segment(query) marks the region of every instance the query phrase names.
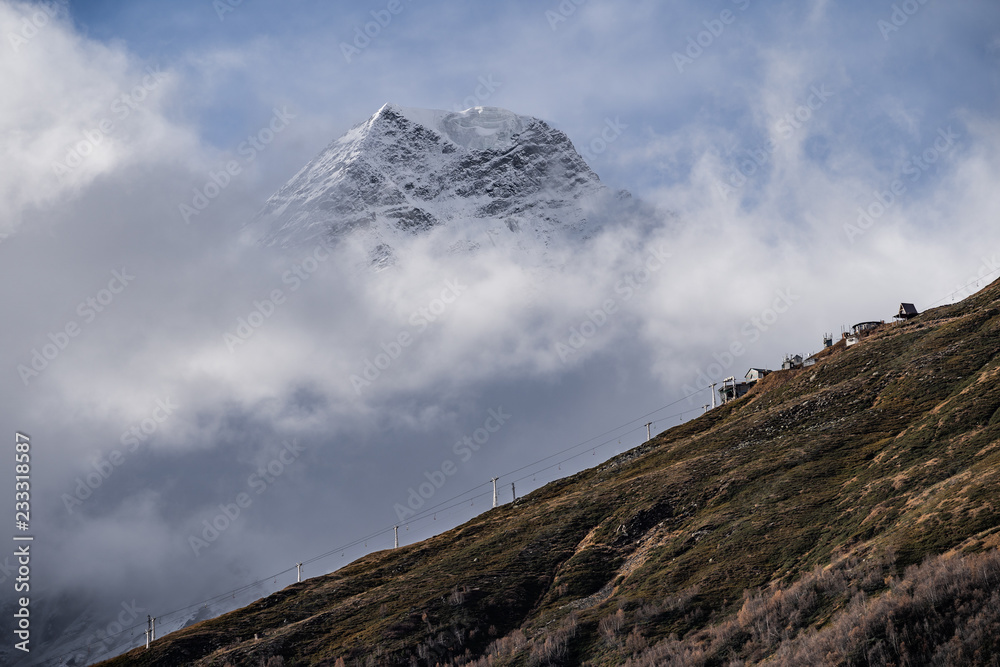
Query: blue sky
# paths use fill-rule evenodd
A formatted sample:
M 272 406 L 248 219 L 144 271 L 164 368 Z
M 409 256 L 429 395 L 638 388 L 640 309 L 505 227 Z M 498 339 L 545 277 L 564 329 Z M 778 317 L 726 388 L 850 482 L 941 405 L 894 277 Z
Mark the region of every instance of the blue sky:
M 386 21 L 389 2 L 243 2 L 220 18 L 211 0 L 167 2 L 69 2 L 51 19 L 40 4 L 0 0 L 0 273 L 3 313 L 18 324 L 0 332 L 0 420 L 7 431 L 26 430 L 40 442 L 37 513 L 49 548 L 38 555 L 42 599 L 70 595 L 91 626 L 133 596 L 150 612 L 197 602 L 206 591 L 240 585 L 395 521 L 392 506 L 500 406 L 515 417 L 441 492 L 459 491 L 678 400 L 680 405 L 656 417 L 658 431 L 697 415 L 709 396 L 684 390 L 706 374 L 714 381 L 752 366 L 778 367 L 783 354 L 816 351 L 822 334 L 859 321 L 891 317 L 902 300 L 926 307 L 965 296 L 1000 275 L 1000 4 L 991 1 L 765 2 L 758 0 L 480 2 L 403 0 Z M 630 192 L 656 210 L 646 227 L 617 229 L 546 284 L 525 281 L 519 266 L 448 260 L 415 250 L 401 271 L 363 277 L 330 262 L 237 355 L 227 352 L 221 337 L 300 257 L 247 245 L 242 230 L 266 199 L 333 140 L 387 103 L 454 110 L 470 101 L 544 119 L 567 134 L 605 183 Z M 395 312 L 411 312 L 458 275 L 471 294 L 367 395 L 356 397 L 346 378 L 400 329 Z M 673 260 L 570 364 L 561 362 L 554 348 L 649 247 L 669 247 Z M 305 454 L 211 550 L 193 555 L 186 538 L 292 437 L 305 444 Z M 62 497 L 167 397 L 180 405 L 77 512 L 68 512 Z M 184 224 L 177 207 L 234 158 L 242 170 L 193 224 Z M 38 377 L 24 381 L 17 370 L 71 321 L 83 329 Z M 137 277 L 92 321 L 83 320 L 77 305 L 96 296 L 123 267 Z M 247 160 L 240 143 L 267 126 L 277 109 L 291 120 L 266 148 Z M 750 341 L 745 328 L 789 292 L 795 305 Z M 345 58 L 343 46 L 381 16 L 368 46 Z M 590 463 L 578 461 L 525 481 L 521 492 Z M 622 435 L 622 449 L 642 442 L 642 429 Z M 440 523 L 407 531 L 408 542 L 442 527 Z M 746 355 L 726 358 L 736 342 L 746 343 Z M 88 153 L 61 172 L 79 146 Z M 615 442 L 592 457 L 611 456 Z
M 72 19 L 81 32 L 105 43 L 120 43 L 139 59 L 191 74 L 199 88 L 177 111 L 196 124 L 204 140 L 223 149 L 258 121 L 276 101 L 290 101 L 307 113 L 331 119 L 331 130 L 359 122 L 388 100 L 405 105 L 449 108 L 474 94 L 480 76 L 491 76 L 502 84 L 489 102 L 550 120 L 585 144 L 607 117 L 623 117 L 633 130 L 621 145 L 640 146 L 647 134 L 667 135 L 704 122 L 732 131 L 737 141 L 716 149 L 738 151 L 764 133 L 754 109 L 767 76 L 781 78 L 780 67 L 794 67 L 803 84 L 827 83 L 838 95 L 824 116 L 830 134 L 862 151 L 888 172 L 902 149 L 920 149 L 922 140 L 963 111 L 989 115 L 997 107 L 998 47 L 996 43 L 999 8 L 989 2 L 926 3 L 897 30 L 883 34 L 878 21 L 892 22 L 892 3 L 740 2 L 582 4 L 567 16 L 558 3 L 401 2 L 401 10 L 349 64 L 341 49 L 387 3 L 242 3 L 219 16 L 211 2 L 146 3 L 70 2 Z M 679 73 L 672 58 L 725 10 L 735 17 L 694 62 Z M 599 172 L 630 185 L 649 173 L 649 167 L 601 155 Z M 679 164 L 655 174 L 660 179 L 686 173 L 683 156 Z M 553 29 L 547 11 L 561 15 Z

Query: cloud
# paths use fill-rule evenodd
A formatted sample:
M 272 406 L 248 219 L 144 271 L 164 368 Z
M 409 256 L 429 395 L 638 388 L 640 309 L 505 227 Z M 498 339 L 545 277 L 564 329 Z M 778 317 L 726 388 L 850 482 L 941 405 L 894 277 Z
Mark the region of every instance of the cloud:
M 186 27 L 206 37 L 163 49 L 90 37 L 61 12 L 0 60 L 2 145 L 0 277 L 10 326 L 0 334 L 4 421 L 39 441 L 37 513 L 53 548 L 38 556 L 48 595 L 81 587 L 111 610 L 142 589 L 142 606 L 162 612 L 287 566 L 398 520 L 392 505 L 454 453 L 453 445 L 500 406 L 514 416 L 435 498 L 445 497 L 686 395 L 686 388 L 819 348 L 821 335 L 858 320 L 887 318 L 901 300 L 925 307 L 996 264 L 1000 127 L 988 104 L 997 94 L 980 76 L 954 83 L 954 100 L 941 107 L 926 103 L 927 89 L 950 77 L 929 67 L 917 39 L 933 20 L 922 14 L 886 48 L 871 17 L 817 1 L 786 20 L 754 4 L 689 72 L 679 75 L 669 55 L 718 13 L 696 5 L 637 4 L 635 13 L 593 0 L 553 33 L 540 7 L 495 10 L 492 24 L 417 6 L 349 67 L 328 34 L 351 33 L 329 15 L 292 24 L 246 5 L 221 24 L 213 16 Z M 446 251 L 459 238 L 446 228 L 400 245 L 395 267 L 373 273 L 355 247 L 277 251 L 242 242 L 241 229 L 263 200 L 333 138 L 389 101 L 449 108 L 474 92 L 480 75 L 503 82 L 488 101 L 549 119 L 584 149 L 617 117 L 628 127 L 593 158 L 606 182 L 633 190 L 634 201 L 590 211 L 602 229 L 583 245 L 550 249 L 551 263 L 530 262 L 508 248 L 484 247 L 475 255 Z M 187 224 L 178 211 L 218 173 L 286 100 L 297 117 Z M 254 500 L 209 547 L 195 554 L 188 541 L 242 492 Z M 253 479 L 294 439 L 304 452 L 258 494 Z M 38 8 L 0 2 L 0 36 L 18 32 Z M 661 427 L 694 415 L 708 398 L 703 392 L 657 418 Z M 277 22 L 295 41 L 223 31 Z M 885 209 L 859 236 L 845 232 L 875 201 Z M 959 19 L 940 23 L 944 42 L 960 40 L 967 27 Z M 82 160 L 62 175 L 52 170 L 75 149 Z M 940 129 L 958 133 L 948 150 L 934 149 Z M 24 382 L 17 366 L 32 367 L 35 351 L 45 366 Z M 869 65 L 910 62 L 897 77 Z M 896 179 L 907 188 L 882 204 Z M 434 528 L 415 524 L 407 535 L 425 535 Z M 644 433 L 624 437 L 623 448 L 644 439 Z M 935 162 L 912 169 L 933 148 Z M 82 501 L 68 512 L 64 495 Z
M 176 156 L 190 150 L 195 145 L 189 132 L 166 120 L 161 113 L 162 101 L 173 87 L 173 76 L 155 63 L 139 63 L 120 47 L 87 40 L 76 33 L 62 8 L 56 4 L 5 3 L 0 4 L 0 33 L 7 36 L 4 59 L 0 60 L 0 75 L 7 91 L 0 102 L 0 129 L 8 140 L 4 142 L 2 158 L 3 206 L 4 234 L 10 234 L 20 224 L 27 209 L 40 207 L 80 191 L 99 177 L 138 163 L 143 155 Z

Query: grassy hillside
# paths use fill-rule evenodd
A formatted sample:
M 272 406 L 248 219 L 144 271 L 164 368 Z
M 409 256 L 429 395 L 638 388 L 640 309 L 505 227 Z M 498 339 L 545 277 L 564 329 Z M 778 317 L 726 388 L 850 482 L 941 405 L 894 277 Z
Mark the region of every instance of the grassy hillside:
M 905 324 L 887 326 L 851 348 L 835 350 L 810 368 L 768 375 L 750 394 L 595 468 L 552 484 L 422 543 L 369 555 L 333 574 L 307 580 L 227 615 L 195 625 L 103 664 L 134 665 L 515 665 L 970 664 L 995 665 L 1000 654 L 1000 515 L 1000 282 L 961 303 L 933 310 Z

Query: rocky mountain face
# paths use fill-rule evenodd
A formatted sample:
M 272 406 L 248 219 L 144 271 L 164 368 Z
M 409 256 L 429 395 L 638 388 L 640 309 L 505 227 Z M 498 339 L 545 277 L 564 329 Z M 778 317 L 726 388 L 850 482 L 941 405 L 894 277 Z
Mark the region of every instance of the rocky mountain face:
M 455 232 L 454 250 L 474 250 L 484 244 L 500 244 L 538 255 L 561 237 L 582 238 L 593 232 L 587 208 L 608 193 L 566 136 L 541 120 L 490 107 L 479 107 L 460 112 L 413 109 L 386 104 L 368 120 L 333 142 L 268 200 L 251 225 L 263 244 L 290 247 L 336 242 L 351 232 L 358 234 L 374 261 L 381 266 L 393 262 L 393 248 L 408 236 L 446 226 Z
M 371 554 L 334 573 L 298 583 L 235 612 L 194 625 L 106 663 L 110 665 L 634 665 L 994 665 L 1000 648 L 1000 281 L 964 301 L 879 330 L 852 347 L 830 349 L 814 366 L 771 373 L 748 394 L 598 466 L 549 485 L 426 541 Z

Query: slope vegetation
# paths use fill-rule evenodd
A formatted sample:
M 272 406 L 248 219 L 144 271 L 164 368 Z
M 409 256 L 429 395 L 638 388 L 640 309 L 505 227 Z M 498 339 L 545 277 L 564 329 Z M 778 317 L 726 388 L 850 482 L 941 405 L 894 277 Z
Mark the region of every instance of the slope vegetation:
M 424 542 L 367 556 L 332 574 L 307 580 L 225 616 L 199 623 L 104 664 L 113 665 L 608 665 L 995 664 L 1000 651 L 1000 515 L 1000 281 L 961 303 L 932 310 L 904 324 L 887 326 L 850 348 L 834 350 L 812 367 L 772 374 L 750 393 L 604 464 L 557 482 Z

